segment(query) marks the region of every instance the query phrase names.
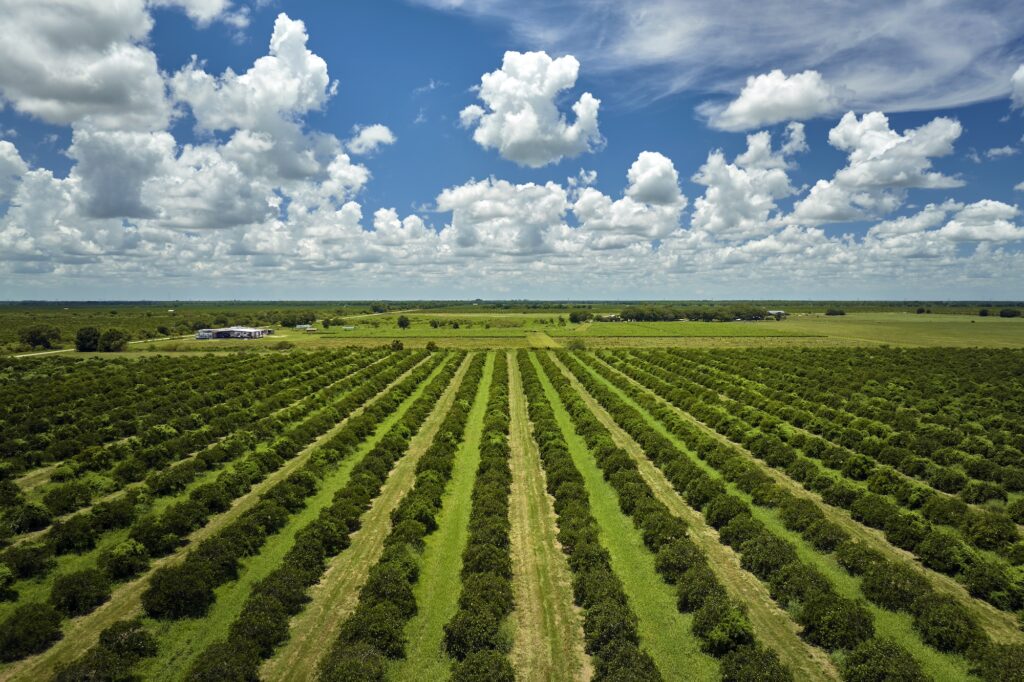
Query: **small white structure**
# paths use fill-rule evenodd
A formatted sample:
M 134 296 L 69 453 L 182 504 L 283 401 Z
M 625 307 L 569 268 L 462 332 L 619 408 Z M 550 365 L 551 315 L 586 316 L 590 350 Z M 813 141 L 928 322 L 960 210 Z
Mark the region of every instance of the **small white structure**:
M 312 324 L 298 324 L 294 326 L 294 329 L 299 330 L 308 330 L 312 328 Z
M 785 311 L 781 310 L 766 310 L 767 314 L 771 316 L 786 316 L 787 314 Z
M 256 339 L 273 334 L 273 330 L 268 328 L 258 328 L 250 327 L 234 326 L 225 328 L 203 329 L 198 330 L 195 339 L 200 340 L 230 338 L 239 339 Z

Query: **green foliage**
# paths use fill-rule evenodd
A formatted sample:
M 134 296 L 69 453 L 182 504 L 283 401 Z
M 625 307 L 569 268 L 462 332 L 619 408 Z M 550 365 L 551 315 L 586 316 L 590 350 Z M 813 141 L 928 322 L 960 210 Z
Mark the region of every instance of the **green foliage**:
M 94 327 L 85 327 L 78 329 L 76 334 L 75 345 L 76 350 L 80 352 L 92 352 L 98 350 L 101 334 L 98 328 Z
M 49 604 L 29 602 L 18 607 L 0 623 L 0 660 L 5 662 L 14 661 L 44 650 L 60 637 L 60 614 Z
M 912 655 L 894 641 L 882 638 L 873 638 L 863 642 L 847 654 L 841 667 L 841 672 L 845 682 L 925 682 L 929 679 Z
M 109 598 L 111 590 L 110 582 L 104 573 L 96 569 L 83 569 L 79 571 L 59 576 L 55 579 L 50 596 L 50 602 L 59 611 L 69 617 L 82 615 L 91 611 L 104 602 Z
M 56 326 L 46 325 L 35 325 L 19 330 L 19 338 L 22 343 L 34 348 L 40 348 L 51 349 L 61 338 L 61 332 Z
M 98 341 L 97 350 L 101 352 L 119 352 L 125 350 L 131 337 L 130 333 L 123 330 L 111 328 L 104 331 L 100 336 Z
M 873 620 L 869 611 L 861 603 L 832 594 L 824 593 L 813 597 L 804 602 L 798 618 L 804 626 L 802 636 L 810 642 L 827 650 L 849 649 L 874 636 Z

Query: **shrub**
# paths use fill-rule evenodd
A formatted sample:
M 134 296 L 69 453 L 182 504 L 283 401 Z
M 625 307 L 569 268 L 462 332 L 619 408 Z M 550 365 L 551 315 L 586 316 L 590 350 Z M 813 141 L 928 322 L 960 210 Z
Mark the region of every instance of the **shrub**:
M 1017 644 L 994 644 L 985 648 L 983 655 L 979 656 L 975 668 L 971 671 L 987 682 L 1019 682 L 1022 670 L 1024 670 L 1024 646 Z
M 9 567 L 16 577 L 22 579 L 32 577 L 47 572 L 55 563 L 52 550 L 48 545 L 34 543 L 26 543 L 6 549 L 0 557 L 0 561 Z
M 388 662 L 382 653 L 372 646 L 362 642 L 344 644 L 334 649 L 320 666 L 318 678 L 321 682 L 358 682 L 381 681 L 385 679 Z
M 251 643 L 261 656 L 268 657 L 275 647 L 286 640 L 288 636 L 289 614 L 276 598 L 262 594 L 255 594 L 246 600 L 241 613 L 231 626 L 229 641 L 235 642 L 244 640 Z
M 963 573 L 962 579 L 964 584 L 972 596 L 983 598 L 1003 610 L 1013 610 L 1020 607 L 1020 594 L 1013 580 L 1008 573 L 1000 564 L 982 557 L 976 557 L 968 563 Z
M 19 339 L 22 343 L 34 348 L 39 347 L 48 349 L 53 347 L 61 338 L 60 330 L 56 327 L 51 325 L 35 325 L 19 330 Z
M 108 329 L 101 334 L 98 341 L 97 350 L 101 352 L 119 352 L 125 350 L 131 337 L 129 333 L 125 331 L 117 329 Z
M 771 594 L 774 599 L 784 606 L 788 606 L 790 602 L 800 602 L 813 595 L 828 591 L 831 587 L 828 579 L 812 566 L 803 564 L 799 561 L 792 561 L 771 575 L 769 579 L 769 585 Z
M 512 611 L 514 607 L 514 595 L 510 581 L 490 573 L 471 574 L 463 578 L 463 587 L 459 602 L 460 608 L 469 609 L 489 608 L 499 620 Z
M 157 654 L 157 643 L 152 634 L 145 630 L 140 619 L 118 621 L 101 632 L 99 642 L 100 647 L 116 655 L 122 659 L 134 661 L 153 656 Z
M 213 589 L 210 583 L 209 574 L 187 563 L 179 565 L 157 569 L 151 577 L 149 586 L 143 594 L 141 600 L 146 613 L 152 617 L 162 619 L 175 619 L 187 617 L 199 617 L 204 615 L 214 599 Z
M 874 565 L 865 572 L 862 583 L 862 591 L 869 601 L 886 609 L 897 611 L 908 611 L 915 600 L 930 591 L 927 580 L 914 569 L 906 565 L 885 561 Z
M 52 514 L 57 515 L 67 514 L 89 504 L 92 496 L 91 488 L 83 482 L 73 481 L 55 486 L 46 492 L 43 497 L 43 502 Z
M 595 672 L 594 679 L 612 682 L 659 682 L 663 679 L 649 654 L 632 643 L 619 641 L 609 645 L 595 661 Z
M 741 499 L 731 495 L 720 495 L 709 502 L 705 511 L 705 518 L 708 524 L 717 529 L 719 529 L 740 514 L 749 512 L 748 507 Z
M 13 600 L 17 598 L 17 592 L 12 587 L 16 579 L 16 577 L 12 569 L 5 564 L 0 563 L 0 601 Z
M 763 523 L 755 519 L 748 514 L 742 514 L 735 517 L 719 531 L 719 535 L 720 541 L 735 549 L 740 547 L 746 541 L 766 531 Z
M 704 650 L 713 655 L 719 657 L 739 646 L 753 643 L 753 635 L 751 626 L 745 614 L 741 611 L 727 598 L 719 595 L 706 600 L 702 606 L 695 612 L 692 626 L 694 634 L 701 638 Z
M 48 540 L 57 554 L 78 553 L 87 551 L 95 547 L 96 533 L 92 517 L 90 513 L 81 513 L 73 516 L 62 522 L 56 522 L 49 533 Z
M 92 352 L 97 350 L 100 337 L 100 331 L 94 327 L 85 327 L 79 329 L 76 334 L 75 346 L 77 351 L 82 352 Z
M 587 611 L 584 621 L 585 648 L 588 653 L 595 654 L 600 654 L 602 648 L 614 641 L 630 642 L 634 644 L 638 644 L 637 625 L 637 618 L 627 603 L 611 600 L 605 600 L 590 607 Z
M 780 506 L 780 514 L 784 524 L 787 528 L 801 533 L 812 524 L 822 519 L 823 514 L 816 504 L 811 499 L 791 497 Z
M 840 668 L 844 682 L 925 682 L 929 679 L 924 673 L 917 662 L 909 652 L 892 640 L 880 638 L 873 638 L 863 642 L 847 654 Z
M 389 658 L 399 658 L 403 656 L 405 643 L 403 629 L 406 621 L 396 606 L 385 601 L 371 606 L 359 605 L 342 627 L 340 639 L 346 643 L 363 642 L 371 645 Z
M 1019 536 L 1016 526 L 1010 516 L 984 511 L 971 513 L 968 518 L 965 531 L 970 543 L 981 549 L 998 549 L 1016 541 Z
M 218 641 L 206 648 L 197 658 L 188 672 L 187 679 L 191 682 L 238 682 L 257 679 L 257 675 L 259 659 L 254 649 L 250 647 L 239 646 L 237 642 Z
M 463 660 L 453 666 L 451 679 L 455 682 L 514 682 L 515 675 L 508 657 L 502 653 L 491 649 L 485 649 L 471 653 Z
M 112 580 L 122 580 L 138 574 L 147 568 L 149 561 L 148 551 L 142 544 L 134 540 L 129 539 L 122 542 L 102 554 L 99 559 L 99 564 Z
M 950 597 L 936 594 L 928 594 L 919 598 L 912 606 L 914 614 L 914 626 L 926 643 L 942 651 L 961 653 L 965 653 L 980 643 L 984 636 L 979 627 L 970 615 L 957 601 Z
M 720 664 L 723 682 L 792 682 L 793 678 L 790 672 L 780 661 L 775 651 L 754 644 L 740 646 L 725 654 L 721 659 Z
M 967 512 L 968 508 L 966 504 L 958 498 L 934 495 L 925 502 L 921 509 L 925 517 L 933 523 L 945 525 L 959 526 Z
M 849 649 L 875 635 L 871 614 L 864 606 L 853 600 L 840 597 L 834 594 L 824 593 L 815 596 L 804 603 L 798 618 L 804 627 L 801 635 L 809 641 L 830 651 L 837 649 Z
M 681 611 L 688 612 L 698 610 L 708 599 L 720 596 L 724 596 L 725 592 L 723 587 L 719 583 L 710 568 L 706 564 L 702 563 L 693 566 L 682 575 L 678 583 L 677 596 L 678 607 Z
M 968 549 L 955 533 L 945 529 L 933 528 L 922 540 L 915 549 L 915 553 L 926 567 L 948 575 L 955 575 L 962 570 Z
M 104 573 L 97 569 L 84 569 L 79 571 L 59 576 L 55 579 L 50 595 L 50 602 L 59 611 L 70 617 L 82 615 L 91 611 L 108 599 L 111 591 L 110 582 Z
M 7 662 L 14 661 L 44 650 L 60 637 L 60 626 L 61 616 L 51 605 L 42 603 L 27 603 L 20 606 L 0 624 L 0 660 Z
M 502 643 L 500 637 L 500 621 L 487 609 L 473 611 L 460 609 L 456 614 L 444 627 L 444 643 L 446 651 L 454 658 L 461 660 L 465 659 L 470 653 L 487 649 L 499 649 Z
M 811 524 L 804 532 L 804 537 L 817 549 L 826 552 L 832 552 L 842 543 L 850 538 L 849 534 L 842 528 L 838 525 L 826 519 L 822 519 Z
M 836 560 L 841 566 L 853 575 L 862 575 L 873 566 L 885 561 L 883 555 L 859 542 L 851 539 L 840 544 L 836 550 Z
M 703 561 L 703 557 L 700 551 L 691 541 L 684 539 L 678 539 L 664 545 L 659 549 L 655 560 L 656 568 L 666 581 L 671 584 L 677 583 L 685 571 Z
M 788 542 L 769 533 L 763 533 L 748 540 L 741 545 L 741 566 L 761 578 L 766 580 L 773 573 L 796 558 L 795 548 Z

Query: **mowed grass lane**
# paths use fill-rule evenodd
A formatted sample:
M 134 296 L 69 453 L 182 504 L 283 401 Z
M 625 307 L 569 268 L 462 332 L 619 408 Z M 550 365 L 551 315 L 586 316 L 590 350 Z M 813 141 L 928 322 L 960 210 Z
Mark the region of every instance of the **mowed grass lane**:
M 382 553 L 384 540 L 391 531 L 391 513 L 414 485 L 417 462 L 429 447 L 450 409 L 473 356 L 468 355 L 448 388 L 417 434 L 410 440 L 407 455 L 396 464 L 371 508 L 362 515 L 360 528 L 352 534 L 350 546 L 330 561 L 321 581 L 310 590 L 311 600 L 300 613 L 291 620 L 288 640 L 261 668 L 260 677 L 267 680 L 312 680 L 320 660 L 328 653 L 341 625 L 354 610 L 371 567 L 377 563 Z
M 622 389 L 595 373 L 598 378 L 628 404 L 637 409 L 650 427 L 667 438 L 698 466 L 712 477 L 721 481 L 729 493 L 738 497 L 750 505 L 753 517 L 763 522 L 772 533 L 788 541 L 795 546 L 798 558 L 804 563 L 816 568 L 828 578 L 839 595 L 848 598 L 861 600 L 873 615 L 876 635 L 894 640 L 901 645 L 919 661 L 926 674 L 938 681 L 976 679 L 969 674 L 969 664 L 965 657 L 941 653 L 925 644 L 914 629 L 911 615 L 884 610 L 865 600 L 860 590 L 861 577 L 852 576 L 841 567 L 833 556 L 819 552 L 798 534 L 785 528 L 777 512 L 755 505 L 749 495 L 722 477 L 720 473 L 690 450 L 656 418 L 628 396 Z M 586 362 L 599 361 L 588 355 Z M 629 378 L 619 373 L 625 383 Z M 646 389 L 651 396 L 657 394 Z
M 346 485 L 353 468 L 383 437 L 405 413 L 450 359 L 442 363 L 384 420 L 378 424 L 376 431 L 324 478 L 318 491 L 306 501 L 306 506 L 299 512 L 291 516 L 283 529 L 270 537 L 257 555 L 243 560 L 238 579 L 222 585 L 215 590 L 216 600 L 205 617 L 197 619 L 167 620 L 145 619 L 145 623 L 158 641 L 158 656 L 143 661 L 137 669 L 141 677 L 148 680 L 183 680 L 197 656 L 215 641 L 226 637 L 230 626 L 237 618 L 253 586 L 278 566 L 294 542 L 296 533 L 317 517 L 322 509 L 330 504 L 336 491 Z M 439 410 L 443 415 L 451 401 L 441 400 L 430 417 L 435 418 Z M 446 395 L 452 395 L 462 374 L 457 374 Z
M 303 466 L 318 445 L 330 438 L 347 424 L 350 419 L 358 415 L 400 383 L 425 362 L 429 362 L 429 355 L 402 374 L 380 392 L 318 438 L 280 468 L 252 487 L 250 491 L 235 500 L 227 511 L 211 517 L 207 524 L 188 535 L 188 542 L 172 554 L 152 561 L 148 570 L 134 579 L 116 586 L 109 600 L 87 615 L 66 620 L 62 626 L 63 637 L 43 653 L 0 667 L 0 680 L 47 680 L 58 669 L 74 660 L 83 652 L 97 642 L 100 632 L 119 620 L 141 615 L 141 595 L 147 587 L 150 575 L 158 568 L 178 564 L 183 560 L 195 543 L 212 536 L 231 523 L 258 502 L 262 494 Z M 58 566 L 69 571 L 81 568 L 76 563 Z
M 672 514 L 686 521 L 689 527 L 689 536 L 708 558 L 708 563 L 731 597 L 743 605 L 760 641 L 777 652 L 782 661 L 799 680 L 837 680 L 839 676 L 826 652 L 807 643 L 798 636 L 799 627 L 793 619 L 773 601 L 766 586 L 754 575 L 742 569 L 739 558 L 735 551 L 719 541 L 717 531 L 706 523 L 702 514 L 688 505 L 657 466 L 647 457 L 642 447 L 617 424 L 615 420 L 586 389 L 565 365 L 552 354 L 551 359 L 567 378 L 599 421 L 608 429 L 616 445 L 624 449 L 636 462 L 640 473 L 659 501 L 666 505 Z M 682 615 L 688 625 L 692 623 L 693 613 Z
M 438 529 L 426 537 L 424 550 L 421 556 L 419 578 L 414 588 L 418 613 L 406 624 L 404 632 L 407 641 L 405 658 L 391 663 L 387 678 L 397 680 L 446 680 L 450 675 L 451 660 L 443 649 L 443 627 L 456 612 L 461 588 L 462 555 L 468 540 L 468 526 L 472 505 L 472 493 L 480 460 L 480 445 L 484 419 L 494 366 L 494 354 L 488 354 L 483 376 L 466 423 L 465 435 L 454 461 L 451 478 L 443 495 L 441 510 L 437 519 Z
M 533 352 L 529 357 L 536 369 L 546 396 L 553 408 L 556 420 L 565 438 L 574 462 L 585 480 L 592 512 L 599 525 L 601 544 L 610 552 L 612 569 L 623 583 L 624 590 L 637 616 L 640 646 L 650 654 L 665 680 L 693 681 L 719 679 L 718 662 L 701 651 L 701 643 L 691 632 L 689 625 L 677 608 L 675 590 L 661 579 L 655 568 L 654 556 L 643 543 L 642 535 L 629 518 L 620 511 L 616 491 L 604 479 L 601 471 L 582 438 L 577 433 L 558 395 Z
M 524 682 L 558 682 L 590 679 L 592 672 L 590 657 L 584 651 L 581 610 L 574 606 L 571 575 L 566 558 L 557 539 L 557 520 L 551 499 L 547 492 L 545 476 L 529 418 L 518 365 L 513 354 L 509 354 L 510 434 L 512 484 L 510 498 L 511 529 L 510 533 L 515 609 L 512 615 L 514 631 L 511 659 L 517 678 Z

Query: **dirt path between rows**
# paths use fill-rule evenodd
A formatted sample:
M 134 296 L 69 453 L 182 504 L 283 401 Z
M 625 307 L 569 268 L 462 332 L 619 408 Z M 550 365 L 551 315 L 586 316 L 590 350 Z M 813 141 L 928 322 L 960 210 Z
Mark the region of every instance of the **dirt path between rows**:
M 467 356 L 450 384 L 418 432 L 411 440 L 405 456 L 396 463 L 371 508 L 361 516 L 361 527 L 351 536 L 351 545 L 330 561 L 321 581 L 310 589 L 311 600 L 300 614 L 291 619 L 289 639 L 273 658 L 264 663 L 260 671 L 261 679 L 280 681 L 290 680 L 298 682 L 314 679 L 319 662 L 329 652 L 341 626 L 358 604 L 359 592 L 366 580 L 371 567 L 376 564 L 382 554 L 384 541 L 391 530 L 390 514 L 414 485 L 417 462 L 430 445 L 455 399 L 458 389 L 469 366 L 471 356 Z
M 782 662 L 801 680 L 838 680 L 839 676 L 826 652 L 808 644 L 799 637 L 799 627 L 787 613 L 778 606 L 771 597 L 767 588 L 757 577 L 741 568 L 739 557 L 733 549 L 719 541 L 718 532 L 706 523 L 701 513 L 690 507 L 675 490 L 672 485 L 658 467 L 648 459 L 641 446 L 628 434 L 620 428 L 612 416 L 607 412 L 558 358 L 551 355 L 552 359 L 597 418 L 609 431 L 615 444 L 628 452 L 636 461 L 641 475 L 651 488 L 657 499 L 667 506 L 671 513 L 687 522 L 689 526 L 689 536 L 708 558 L 708 563 L 731 597 L 745 605 L 748 616 L 760 640 L 778 653 Z
M 589 680 L 592 676 L 591 660 L 584 651 L 581 611 L 573 604 L 571 576 L 566 558 L 557 540 L 557 522 L 551 497 L 547 494 L 545 476 L 540 462 L 538 448 L 533 437 L 519 370 L 514 354 L 509 354 L 510 433 L 512 484 L 510 496 L 511 552 L 513 563 L 513 587 L 516 605 L 512 617 L 516 628 L 511 655 L 517 679 L 528 682 L 575 680 Z

